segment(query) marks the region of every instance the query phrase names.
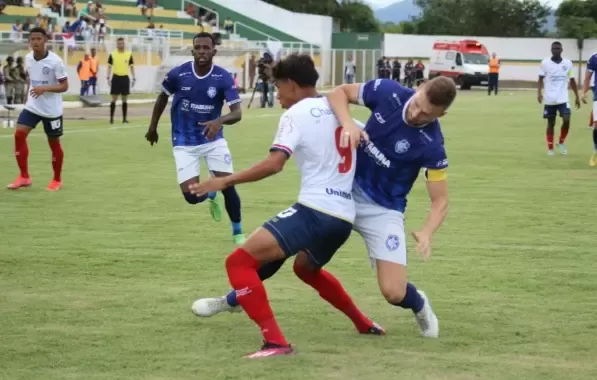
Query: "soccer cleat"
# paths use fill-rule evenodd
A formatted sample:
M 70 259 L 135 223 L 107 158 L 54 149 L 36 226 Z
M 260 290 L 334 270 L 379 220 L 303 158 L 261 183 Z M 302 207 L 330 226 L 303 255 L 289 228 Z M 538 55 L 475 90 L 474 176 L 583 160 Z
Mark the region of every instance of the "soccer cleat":
M 439 335 L 439 322 L 435 314 L 432 309 L 429 301 L 426 295 L 423 291 L 418 291 L 419 295 L 423 298 L 424 302 L 424 306 L 419 312 L 415 314 L 416 319 L 419 326 L 420 332 L 422 336 L 432 338 L 437 338 Z
M 373 325 L 370 327 L 369 327 L 368 331 L 361 333 L 362 334 L 376 335 L 381 336 L 386 335 L 386 333 L 385 329 L 378 324 L 374 322 L 373 321 Z
M 61 189 L 62 185 L 62 184 L 60 181 L 52 180 L 46 189 L 46 190 L 51 191 L 57 191 Z
M 123 119 L 123 124 L 129 124 L 129 121 L 125 119 L 124 121 Z
M 550 156 L 554 156 L 555 154 L 554 150 L 548 150 L 548 151 L 547 155 Z
M 216 314 L 224 312 L 241 312 L 242 310 L 240 306 L 230 306 L 227 302 L 226 297 L 220 297 L 216 298 L 205 298 L 197 300 L 193 303 L 191 310 L 196 316 L 203 317 L 210 317 Z
M 209 199 L 210 213 L 214 221 L 219 222 L 222 220 L 222 198 L 217 192 L 216 195 L 213 199 Z
M 245 243 L 246 239 L 245 235 L 241 233 L 242 234 L 239 234 L 233 235 L 233 241 L 235 245 L 241 245 Z
M 566 148 L 564 144 L 563 143 L 561 144 L 557 144 L 557 146 L 559 150 L 562 155 L 567 155 L 567 153 L 568 153 Z
M 112 119 L 110 119 L 110 124 L 114 124 L 114 120 Z
M 591 157 L 589 161 L 589 165 L 592 167 L 596 167 L 597 165 L 597 153 L 594 153 Z
M 23 187 L 28 187 L 32 185 L 32 181 L 31 178 L 25 178 L 21 176 L 18 176 L 11 184 L 7 185 L 7 189 L 16 190 Z
M 296 351 L 290 346 L 283 346 L 271 343 L 264 342 L 264 344 L 260 350 L 254 353 L 246 355 L 245 358 L 253 359 L 257 358 L 261 358 L 277 356 L 290 355 L 295 355 Z

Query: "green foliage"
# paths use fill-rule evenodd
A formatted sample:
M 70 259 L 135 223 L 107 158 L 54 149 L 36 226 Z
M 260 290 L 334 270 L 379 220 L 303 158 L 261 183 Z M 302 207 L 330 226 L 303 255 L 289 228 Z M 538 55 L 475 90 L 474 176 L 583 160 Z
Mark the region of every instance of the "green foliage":
M 580 41 L 597 35 L 597 1 L 568 0 L 561 3 L 556 12 L 558 32 L 561 37 L 571 38 L 575 38 Z

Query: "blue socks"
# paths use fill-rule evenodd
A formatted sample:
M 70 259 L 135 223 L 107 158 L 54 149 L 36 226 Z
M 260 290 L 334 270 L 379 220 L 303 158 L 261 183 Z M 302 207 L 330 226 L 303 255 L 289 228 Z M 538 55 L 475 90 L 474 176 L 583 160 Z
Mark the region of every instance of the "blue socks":
M 405 296 L 403 300 L 399 303 L 393 305 L 406 309 L 411 309 L 415 314 L 421 311 L 424 305 L 424 300 L 417 291 L 416 287 L 412 283 L 407 283 L 407 287 Z
M 229 217 L 232 223 L 232 231 L 233 235 L 242 234 L 241 215 L 241 201 L 239 196 L 234 186 L 231 186 L 221 191 L 224 197 L 225 203 L 225 207 Z
M 199 196 L 192 194 L 189 192 L 183 192 L 183 195 L 186 201 L 190 204 L 197 204 L 202 202 L 206 200 L 208 196 L 207 195 Z
M 264 264 L 258 271 L 259 278 L 263 281 L 273 276 L 282 266 L 286 262 L 285 258 L 284 260 L 280 260 Z M 234 307 L 239 305 L 236 298 L 236 293 L 233 289 L 229 294 L 226 295 L 226 299 L 229 306 Z

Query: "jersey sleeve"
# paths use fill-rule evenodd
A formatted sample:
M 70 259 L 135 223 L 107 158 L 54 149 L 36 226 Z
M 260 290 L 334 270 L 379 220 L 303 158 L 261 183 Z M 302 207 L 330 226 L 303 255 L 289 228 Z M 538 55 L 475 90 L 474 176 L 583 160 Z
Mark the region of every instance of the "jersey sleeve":
M 177 71 L 177 67 L 173 68 L 175 69 L 170 70 L 162 82 L 162 92 L 169 96 L 173 95 L 176 92 L 177 88 L 177 82 L 178 78 Z
M 241 102 L 241 100 L 236 86 L 233 77 L 229 73 L 226 77 L 224 88 L 224 95 L 228 106 Z
M 284 113 L 280 119 L 279 126 L 275 137 L 269 152 L 277 151 L 281 151 L 289 157 L 293 154 L 293 152 L 299 145 L 301 138 L 299 130 L 295 119 L 287 113 Z
M 593 54 L 589 59 L 587 63 L 587 71 L 591 72 L 592 73 L 597 71 L 597 54 Z
M 573 61 L 569 61 L 569 68 L 568 73 L 567 73 L 570 78 L 574 78 L 574 66 L 572 62 Z
M 425 169 L 425 175 L 426 179 L 430 182 L 439 182 L 447 179 L 446 170 L 448 166 L 448 161 L 445 149 L 442 142 L 442 144 L 438 144 L 432 149 L 424 156 L 423 165 Z
M 53 70 L 54 71 L 55 79 L 59 82 L 61 82 L 67 80 L 67 73 L 64 65 L 62 61 L 63 60 L 56 60 Z
M 395 81 L 387 79 L 378 79 L 374 80 L 371 80 L 360 85 L 358 96 L 358 103 L 361 105 L 373 110 L 385 100 L 392 97 L 393 94 L 401 92 L 402 86 Z
M 539 77 L 545 77 L 546 73 L 545 66 L 544 62 L 542 61 L 540 65 L 538 73 Z

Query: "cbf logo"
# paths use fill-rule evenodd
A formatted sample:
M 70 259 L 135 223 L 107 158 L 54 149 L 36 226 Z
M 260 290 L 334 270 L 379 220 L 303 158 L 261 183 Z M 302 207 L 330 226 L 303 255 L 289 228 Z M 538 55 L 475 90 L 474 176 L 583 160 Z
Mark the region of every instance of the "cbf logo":
M 389 251 L 394 251 L 398 249 L 400 245 L 400 241 L 397 235 L 394 235 L 392 234 L 388 236 L 385 243 L 386 247 Z
M 216 88 L 212 86 L 210 87 L 209 87 L 207 91 L 207 95 L 211 98 L 214 98 L 216 96 L 217 92 Z
M 405 139 L 398 141 L 395 145 L 395 152 L 399 154 L 401 154 L 405 153 L 409 150 L 410 146 L 410 143 L 406 140 Z

